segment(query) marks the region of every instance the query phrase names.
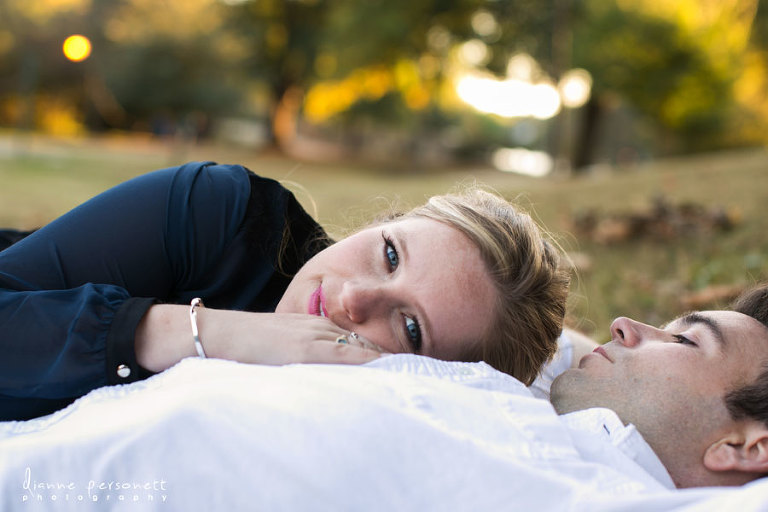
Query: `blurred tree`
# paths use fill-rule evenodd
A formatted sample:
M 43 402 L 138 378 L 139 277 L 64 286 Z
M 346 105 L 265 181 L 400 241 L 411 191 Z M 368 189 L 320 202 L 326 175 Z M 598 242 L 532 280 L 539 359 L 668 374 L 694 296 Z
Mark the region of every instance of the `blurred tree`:
M 728 135 L 738 114 L 733 88 L 740 74 L 743 55 L 754 15 L 755 0 L 681 0 L 673 3 L 653 0 L 607 2 L 603 0 L 586 1 L 579 10 L 574 36 L 574 65 L 588 69 L 594 77 L 594 95 L 586 110 L 585 123 L 582 133 L 586 139 L 579 147 L 582 151 L 576 158 L 576 166 L 591 163 L 594 146 L 590 137 L 610 95 L 621 97 L 646 119 L 654 123 L 658 131 L 656 139 L 661 153 L 670 153 L 709 150 L 732 145 L 739 142 Z
M 468 0 L 150 0 L 5 0 L 0 3 L 0 122 L 32 126 L 51 110 L 91 126 L 164 130 L 166 121 L 177 123 L 190 115 L 267 117 L 275 142 L 290 139 L 302 114 L 312 122 L 358 133 L 361 126 L 393 126 L 410 129 L 413 141 L 452 125 L 477 145 L 489 134 L 509 132 L 472 120 L 460 104 L 452 84 L 457 68 L 481 70 L 506 78 L 512 55 L 532 55 L 540 65 L 529 70 L 533 79 L 558 80 L 570 67 L 586 67 L 594 76 L 593 102 L 587 106 L 579 162 L 589 162 L 590 137 L 607 99 L 618 97 L 658 127 L 663 151 L 701 150 L 763 138 L 768 118 L 765 9 L 759 0 L 522 0 L 512 2 Z M 62 58 L 60 46 L 65 36 L 81 31 L 93 41 L 93 54 L 86 62 L 72 63 Z M 753 106 L 751 116 L 744 116 L 746 106 Z M 47 109 L 32 108 L 44 100 Z
M 245 56 L 245 48 L 221 31 L 224 15 L 222 4 L 208 0 L 170 0 L 159 3 L 153 0 L 101 0 L 102 5 L 110 7 L 99 22 L 103 32 L 101 52 L 94 51 L 95 68 L 100 71 L 91 75 L 91 92 L 98 114 L 107 125 L 150 130 L 158 134 L 200 130 L 199 122 L 207 117 L 234 112 L 241 103 L 244 78 L 238 71 L 239 60 Z
M 87 123 L 90 128 L 151 129 L 168 132 L 194 119 L 197 124 L 208 115 L 235 111 L 241 104 L 243 74 L 237 72 L 238 58 L 244 57 L 244 48 L 220 31 L 223 5 L 209 0 L 169 0 L 162 2 L 142 0 L 7 0 L 0 7 L 0 17 L 7 22 L 0 26 L 0 52 L 7 52 L 0 62 L 3 72 L 0 87 L 1 116 L 8 120 L 13 117 L 18 125 L 42 128 L 40 118 L 48 114 L 52 105 L 61 105 L 79 123 Z M 94 52 L 88 60 L 78 63 L 68 62 L 61 53 L 61 45 L 65 38 L 75 32 L 90 37 Z M 57 102 L 46 101 L 46 109 L 33 109 L 34 105 L 50 95 L 56 96 Z
M 70 103 L 78 103 L 83 99 L 77 90 L 82 83 L 82 71 L 73 63 L 66 60 L 60 49 L 65 37 L 73 33 L 86 31 L 86 26 L 81 19 L 90 7 L 90 0 L 42 0 L 38 2 L 28 2 L 21 0 L 6 0 L 0 4 L 0 122 L 24 128 L 32 128 L 38 124 L 46 124 L 48 119 L 59 119 L 56 109 L 63 103 L 49 100 L 53 96 L 66 97 Z M 47 108 L 35 108 L 39 99 L 43 99 Z
M 736 99 L 742 107 L 743 119 L 735 131 L 735 136 L 739 137 L 748 142 L 768 143 L 768 96 L 766 92 L 768 88 L 768 1 L 764 0 L 755 1 L 756 7 L 752 29 L 749 35 L 749 45 L 744 54 L 744 67 L 737 80 L 735 89 Z
M 300 106 L 301 90 L 312 75 L 312 68 L 320 42 L 320 37 L 328 12 L 327 2 L 320 0 L 260 0 L 256 1 L 228 1 L 230 5 L 225 28 L 232 31 L 244 44 L 247 49 L 247 56 L 242 60 L 243 71 L 255 79 L 267 84 L 270 105 L 268 113 L 271 141 L 276 144 L 282 138 L 289 136 Z
M 232 5 L 228 26 L 250 42 L 251 54 L 246 67 L 254 76 L 269 83 L 274 105 L 273 123 L 275 138 L 290 137 L 305 95 L 314 84 L 323 83 L 308 100 L 308 115 L 316 121 L 324 121 L 330 116 L 346 111 L 338 120 L 348 123 L 363 119 L 376 123 L 410 124 L 416 128 L 435 121 L 434 103 L 446 86 L 446 68 L 458 44 L 472 40 L 479 41 L 487 51 L 479 66 L 503 75 L 510 55 L 521 48 L 535 54 L 549 52 L 548 42 L 541 44 L 537 34 L 552 21 L 549 11 L 533 0 L 523 0 L 514 3 L 477 0 L 373 0 L 362 2 L 343 0 L 229 0 Z

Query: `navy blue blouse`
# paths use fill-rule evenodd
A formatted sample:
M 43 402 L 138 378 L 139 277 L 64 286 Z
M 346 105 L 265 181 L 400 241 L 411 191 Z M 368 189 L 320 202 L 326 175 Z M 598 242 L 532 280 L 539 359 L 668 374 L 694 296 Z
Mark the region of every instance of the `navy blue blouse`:
M 321 228 L 301 207 L 290 192 L 275 181 L 258 177 L 243 167 L 206 162 L 188 164 L 145 174 L 104 192 L 0 252 L 0 420 L 26 419 L 54 412 L 90 390 L 104 385 L 133 382 L 152 375 L 137 364 L 133 345 L 136 327 L 148 308 L 155 303 L 188 304 L 193 297 L 202 297 L 207 307 L 273 312 L 292 276 L 305 261 L 330 243 Z M 0 242 L 12 243 L 22 235 L 7 231 L 0 233 Z

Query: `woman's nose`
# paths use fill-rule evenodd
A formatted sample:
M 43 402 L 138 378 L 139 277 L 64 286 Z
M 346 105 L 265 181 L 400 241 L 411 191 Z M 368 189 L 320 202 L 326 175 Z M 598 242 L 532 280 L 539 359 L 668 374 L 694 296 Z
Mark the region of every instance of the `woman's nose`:
M 382 307 L 383 301 L 383 294 L 380 288 L 371 283 L 355 281 L 346 281 L 342 287 L 340 299 L 341 305 L 345 313 L 351 322 L 358 324 L 365 322 L 374 314 L 377 309 Z

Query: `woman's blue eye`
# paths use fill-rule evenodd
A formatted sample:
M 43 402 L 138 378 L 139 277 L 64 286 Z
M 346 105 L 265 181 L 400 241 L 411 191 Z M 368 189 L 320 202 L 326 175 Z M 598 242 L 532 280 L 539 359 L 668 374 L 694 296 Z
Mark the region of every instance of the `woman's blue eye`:
M 388 264 L 393 271 L 399 264 L 399 257 L 398 253 L 390 239 L 389 239 L 382 233 L 385 243 L 385 255 Z
M 411 342 L 415 352 L 419 352 L 421 349 L 422 341 L 421 330 L 418 321 L 415 319 L 405 316 L 405 322 L 406 330 L 408 337 Z

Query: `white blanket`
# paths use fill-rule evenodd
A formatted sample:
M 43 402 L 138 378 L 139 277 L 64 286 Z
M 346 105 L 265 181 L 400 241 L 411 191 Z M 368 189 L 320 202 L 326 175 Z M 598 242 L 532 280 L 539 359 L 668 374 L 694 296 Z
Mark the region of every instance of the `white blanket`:
M 283 367 L 254 366 L 216 360 L 188 359 L 168 371 L 141 383 L 97 389 L 62 411 L 33 421 L 0 423 L 0 510 L 388 510 L 724 510 L 758 511 L 768 509 L 768 480 L 738 489 L 665 490 L 631 478 L 610 467 L 582 460 L 563 426 L 547 401 L 536 399 L 519 382 L 481 363 L 447 363 L 417 356 L 399 355 L 383 358 L 369 366 L 295 365 Z

